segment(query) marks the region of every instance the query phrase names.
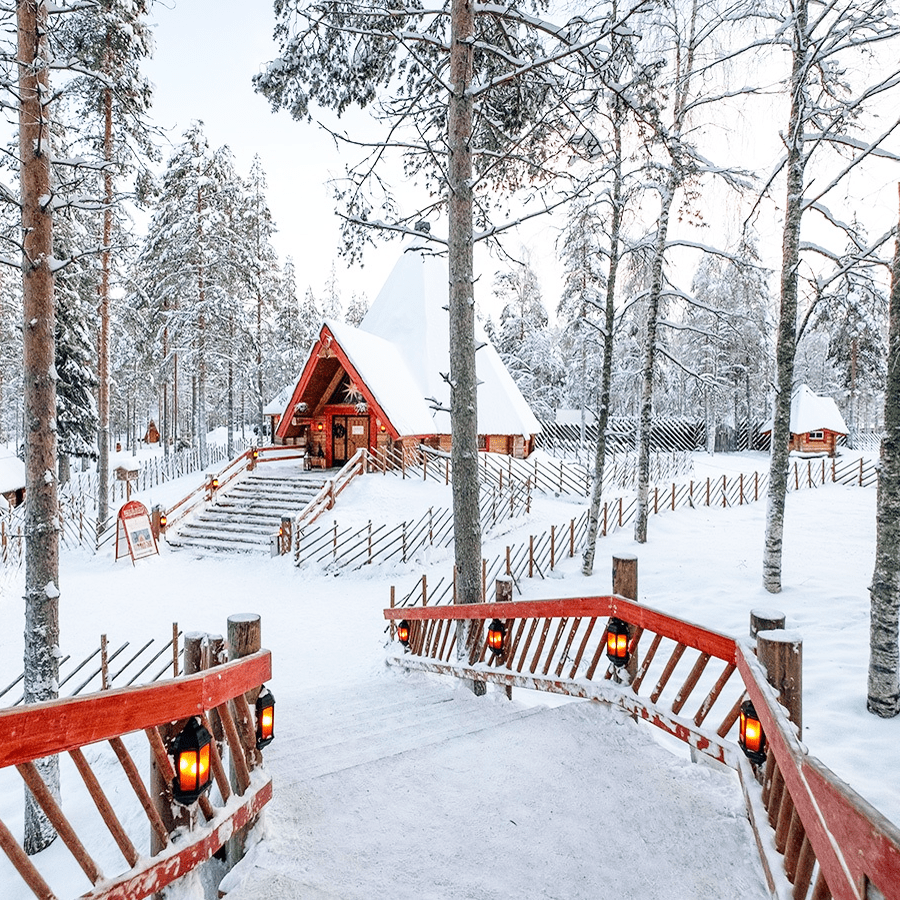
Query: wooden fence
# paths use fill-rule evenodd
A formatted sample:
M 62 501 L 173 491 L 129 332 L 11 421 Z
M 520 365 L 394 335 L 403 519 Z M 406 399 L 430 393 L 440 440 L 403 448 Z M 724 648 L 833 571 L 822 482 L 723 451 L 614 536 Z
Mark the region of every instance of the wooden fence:
M 167 676 L 177 677 L 183 649 L 179 642 L 181 635 L 176 622 L 173 626 L 173 635 L 166 642 L 152 637 L 135 648 L 129 640 L 111 645 L 106 634 L 101 635 L 98 646 L 80 661 L 74 660 L 69 654 L 60 658 L 58 691 L 60 696 L 73 697 L 87 691 L 105 690 L 111 687 L 131 686 L 140 679 L 141 683 L 151 683 Z M 25 679 L 21 673 L 16 679 L 0 688 L 0 704 L 16 706 L 22 703 L 24 698 L 20 692 L 12 704 L 2 699 L 16 696 L 15 690 Z
M 114 688 L 94 694 L 0 711 L 0 769 L 14 766 L 51 822 L 69 855 L 64 860 L 54 853 L 53 874 L 40 871 L 41 859 L 28 857 L 12 831 L 0 820 L 0 846 L 35 897 L 45 900 L 76 894 L 90 900 L 138 900 L 156 893 L 218 852 L 226 842 L 251 823 L 271 797 L 271 781 L 258 769 L 263 758 L 256 746 L 254 718 L 245 697 L 272 677 L 271 657 L 268 650 L 236 654 L 233 642 L 230 653 L 243 657 L 216 665 L 218 653 L 211 654 L 214 667 L 149 686 Z M 215 737 L 209 750 L 216 791 L 201 797 L 195 807 L 174 807 L 170 791 L 175 774 L 166 741 L 196 716 Z M 82 792 L 73 773 L 64 793 L 67 808 L 80 811 L 71 821 L 44 782 L 34 761 L 49 756 L 67 754 L 83 784 Z M 140 741 L 140 732 L 146 737 L 145 751 L 151 759 L 151 778 L 144 780 L 123 738 Z M 115 844 L 124 860 L 124 870 L 105 875 L 96 859 Z M 84 751 L 90 745 L 92 758 L 106 752 L 121 765 L 122 778 L 107 763 L 93 768 Z M 89 796 L 109 834 L 101 834 L 94 821 L 80 812 Z M 136 800 L 143 812 L 143 827 L 122 818 L 122 807 L 133 806 Z M 240 630 L 249 616 L 229 619 L 229 638 L 234 620 Z M 90 887 L 85 893 L 77 886 L 83 875 Z M 137 849 L 149 832 L 150 848 Z M 65 878 L 65 883 L 51 887 L 52 878 Z M 226 747 L 232 775 L 224 765 Z M 109 743 L 105 752 L 98 743 Z
M 453 539 L 453 522 L 451 509 L 431 507 L 417 519 L 406 520 L 391 527 L 385 524 L 373 525 L 371 520 L 359 529 L 341 528 L 336 520 L 329 526 L 306 523 L 295 530 L 295 561 L 298 566 L 313 562 L 343 568 L 358 568 L 364 565 L 379 564 L 394 560 L 406 563 L 427 548 L 451 546 Z M 479 503 L 482 529 L 487 534 L 504 522 L 529 512 L 531 507 L 531 482 L 507 481 L 504 490 L 482 484 Z
M 500 575 L 510 575 L 517 587 L 522 578 L 544 577 L 565 556 L 572 557 L 583 549 L 588 527 L 588 511 L 578 517 L 551 527 L 548 531 L 530 536 L 527 540 L 506 547 L 503 552 L 482 561 L 482 591 Z M 759 501 L 765 496 L 768 474 L 751 473 L 712 478 L 667 486 L 656 485 L 651 489 L 649 500 L 651 515 L 684 507 L 731 507 Z M 877 483 L 877 466 L 871 461 L 860 460 L 841 463 L 835 459 L 795 460 L 789 471 L 788 488 L 794 490 L 818 487 L 830 483 L 867 487 Z M 398 595 L 395 587 L 390 588 L 399 607 L 422 602 L 430 605 L 454 602 L 455 579 L 447 575 L 429 585 L 424 574 L 405 594 Z M 602 537 L 631 525 L 637 513 L 636 496 L 620 496 L 604 502 L 599 512 L 598 536 Z
M 395 643 L 387 661 L 398 666 L 454 676 L 475 682 L 533 689 L 600 701 L 621 708 L 687 743 L 692 748 L 738 771 L 772 896 L 797 900 L 863 900 L 900 897 L 900 831 L 819 762 L 808 755 L 748 644 L 615 596 L 539 601 L 491 602 L 471 605 L 385 609 L 392 639 L 401 618 L 410 626 L 407 648 Z M 741 704 L 748 696 L 759 714 L 769 746 L 763 783 L 735 742 Z M 629 625 L 630 666 L 620 670 L 605 660 L 608 617 L 614 617 Z M 502 648 L 496 655 L 488 646 L 487 625 L 496 618 L 503 626 Z M 458 623 L 465 623 L 466 645 L 457 651 Z M 732 896 L 730 885 L 722 885 L 722 896 Z M 794 887 L 786 892 L 782 872 Z

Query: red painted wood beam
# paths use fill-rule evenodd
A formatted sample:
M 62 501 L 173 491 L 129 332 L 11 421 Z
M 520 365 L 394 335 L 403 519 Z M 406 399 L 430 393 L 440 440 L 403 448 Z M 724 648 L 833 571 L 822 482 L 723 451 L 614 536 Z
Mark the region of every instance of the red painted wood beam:
M 262 650 L 255 654 L 190 676 L 172 679 L 146 686 L 114 689 L 88 696 L 56 700 L 0 711 L 0 768 L 23 763 L 150 727 L 187 718 L 209 710 L 260 685 L 272 677 L 271 651 Z
M 897 897 L 896 889 L 900 882 L 900 830 L 874 809 L 817 760 L 810 758 L 801 746 L 782 707 L 773 703 L 764 689 L 765 677 L 758 662 L 741 648 L 737 658 L 738 669 L 762 724 L 770 753 L 774 754 L 788 790 L 827 882 L 834 900 L 856 900 L 867 895 L 864 881 L 868 878 L 886 897 Z
M 186 846 L 172 844 L 160 854 L 139 864 L 137 869 L 105 882 L 79 898 L 79 900 L 140 900 L 159 891 L 212 857 L 235 832 L 249 823 L 272 797 L 272 782 L 268 781 L 253 793 L 246 795 L 242 804 L 212 830 L 204 829 L 198 839 Z
M 390 620 L 422 620 L 445 619 L 452 620 L 501 618 L 505 619 L 615 616 L 629 623 L 688 645 L 729 663 L 735 663 L 735 640 L 728 636 L 667 615 L 637 603 L 615 596 L 601 596 L 586 598 L 565 598 L 561 599 L 421 607 L 397 607 L 384 609 L 384 618 Z

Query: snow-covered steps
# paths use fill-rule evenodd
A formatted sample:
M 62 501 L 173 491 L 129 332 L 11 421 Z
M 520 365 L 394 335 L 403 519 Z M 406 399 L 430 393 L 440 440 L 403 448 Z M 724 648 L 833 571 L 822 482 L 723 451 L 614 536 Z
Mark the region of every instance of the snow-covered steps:
M 650 728 L 600 704 L 577 701 L 553 708 L 511 702 L 494 690 L 479 699 L 457 684 L 413 675 L 375 676 L 367 683 L 286 694 L 279 704 L 275 741 L 264 751 L 275 792 L 265 814 L 265 839 L 220 885 L 228 900 L 336 898 L 354 900 L 389 897 L 399 900 L 507 900 L 512 897 L 592 900 L 614 896 L 620 900 L 720 900 L 724 897 L 769 898 L 736 774 L 672 754 L 657 743 Z
M 320 472 L 304 472 L 293 466 L 261 466 L 242 480 L 219 492 L 214 503 L 209 504 L 167 537 L 169 545 L 201 552 L 215 552 L 269 554 L 272 537 L 278 532 L 283 516 L 294 516 L 307 506 L 324 485 L 325 480 Z

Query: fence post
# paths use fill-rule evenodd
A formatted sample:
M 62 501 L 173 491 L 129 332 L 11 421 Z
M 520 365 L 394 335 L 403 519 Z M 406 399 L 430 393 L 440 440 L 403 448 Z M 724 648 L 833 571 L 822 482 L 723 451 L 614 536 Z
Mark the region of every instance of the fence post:
M 422 600 L 422 605 L 424 608 L 427 604 L 427 576 L 424 572 L 422 578 L 422 594 L 421 592 Z
M 487 561 L 484 557 L 482 560 L 482 602 L 486 602 L 486 585 L 487 565 Z
M 859 487 L 863 486 L 864 464 L 863 457 L 860 457 L 859 464 Z
M 227 648 L 229 661 L 243 658 L 261 650 L 261 617 L 257 614 L 238 614 L 227 617 Z M 255 816 L 247 825 L 229 839 L 227 855 L 231 865 L 235 864 L 243 858 L 245 850 L 245 838 L 256 822 Z M 255 733 L 255 724 L 247 718 L 249 710 L 244 703 L 235 702 L 232 706 L 239 734 Z M 247 755 L 247 765 L 251 770 L 257 767 L 261 761 L 261 756 L 255 745 Z M 258 688 L 245 693 L 244 697 L 248 704 L 255 704 L 259 692 Z
M 574 557 L 575 553 L 575 539 L 574 535 L 575 529 L 575 522 L 574 518 L 570 520 L 570 550 L 569 554 L 570 558 Z
M 612 557 L 612 592 L 616 595 L 637 602 L 638 596 L 638 561 L 636 556 L 631 554 L 623 554 Z M 636 650 L 630 648 L 636 627 L 632 624 L 627 622 L 629 646 L 631 653 L 626 669 L 630 676 L 629 681 L 637 674 L 638 662 Z
M 529 549 L 528 572 L 528 577 L 533 578 L 534 555 L 534 536 L 530 534 L 529 539 Z
M 509 576 L 512 574 L 511 567 L 511 548 L 507 545 L 505 549 L 506 565 L 506 575 Z
M 550 550 L 550 568 L 552 572 L 555 565 L 555 525 L 551 525 Z
M 279 551 L 282 556 L 289 553 L 292 542 L 293 521 L 290 516 L 282 516 L 281 521 L 281 526 L 279 538 Z
M 790 720 L 798 727 L 798 734 L 802 741 L 802 639 L 797 631 L 776 629 L 757 632 L 757 653 L 759 660 L 766 670 L 768 681 L 778 693 L 779 700 L 786 709 Z
M 395 586 L 391 584 L 390 591 L 390 608 L 394 610 L 396 597 L 395 590 Z M 391 641 L 393 641 L 395 637 L 395 622 L 393 618 L 390 621 L 389 632 Z
M 372 523 L 371 518 L 368 522 L 368 564 L 371 564 L 372 560 Z
M 784 629 L 786 619 L 785 614 L 780 611 L 774 610 L 752 609 L 750 615 L 750 637 L 755 640 L 759 632 L 773 630 Z
M 497 603 L 507 602 L 511 602 L 513 598 L 513 582 L 511 577 L 498 577 L 495 582 L 495 599 Z M 505 685 L 504 690 L 505 694 L 508 699 L 512 699 L 512 685 Z M 505 662 L 508 646 L 504 653 L 501 661 Z M 508 640 L 511 640 L 511 628 L 508 628 Z
M 754 501 L 758 502 L 759 498 L 758 493 L 758 487 L 759 475 L 758 471 L 754 471 Z

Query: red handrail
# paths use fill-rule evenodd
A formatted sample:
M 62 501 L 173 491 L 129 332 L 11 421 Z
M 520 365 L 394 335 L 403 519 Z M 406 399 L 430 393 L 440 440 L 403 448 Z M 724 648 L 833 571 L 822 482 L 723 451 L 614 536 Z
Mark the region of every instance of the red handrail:
M 573 620 L 614 616 L 638 628 L 671 639 L 735 666 L 760 718 L 767 739 L 770 758 L 779 769 L 814 860 L 818 862 L 821 876 L 814 897 L 825 897 L 824 885 L 835 900 L 860 900 L 874 895 L 896 900 L 900 897 L 900 830 L 815 758 L 810 757 L 800 742 L 763 669 L 749 647 L 729 637 L 616 596 L 595 597 L 426 607 L 397 607 L 384 610 L 385 620 L 430 623 L 454 621 L 517 620 Z M 427 642 L 421 658 L 409 652 L 393 661 L 458 676 L 546 690 L 620 703 L 663 729 L 701 749 L 706 736 L 691 723 L 661 711 L 657 716 L 654 702 L 640 701 L 628 686 L 586 689 L 582 679 L 570 680 L 523 674 L 498 666 L 427 661 Z M 749 790 L 758 790 L 740 753 L 718 757 L 738 767 L 750 807 Z M 805 897 L 807 888 L 795 885 L 794 897 Z M 759 841 L 764 863 L 769 868 L 768 852 Z M 758 816 L 750 814 L 755 829 L 761 826 Z M 807 879 L 814 868 L 807 858 Z M 869 893 L 871 883 L 881 894 Z

